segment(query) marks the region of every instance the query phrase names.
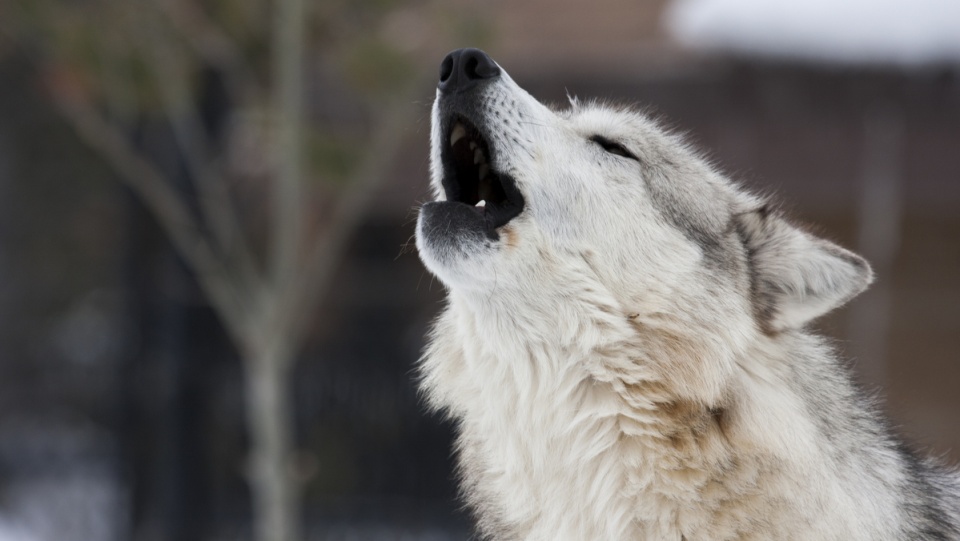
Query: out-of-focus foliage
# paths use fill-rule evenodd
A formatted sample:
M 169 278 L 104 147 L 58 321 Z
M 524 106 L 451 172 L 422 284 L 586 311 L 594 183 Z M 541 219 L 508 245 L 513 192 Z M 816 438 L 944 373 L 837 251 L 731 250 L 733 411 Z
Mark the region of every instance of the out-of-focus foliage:
M 0 5 L 0 26 L 7 38 L 0 54 L 14 50 L 11 43 L 39 62 L 46 89 L 60 99 L 78 101 L 98 107 L 120 128 L 129 127 L 146 118 L 189 114 L 203 88 L 205 71 L 212 69 L 225 78 L 236 119 L 257 119 L 255 126 L 232 125 L 261 147 L 271 144 L 271 118 L 243 113 L 269 111 L 271 72 L 272 3 L 262 0 L 143 0 L 9 0 Z M 442 2 L 382 0 L 308 2 L 306 70 L 323 78 L 310 86 L 341 88 L 336 97 L 352 101 L 334 107 L 370 116 L 392 96 L 400 95 L 427 73 L 433 74 L 438 54 L 464 42 L 482 46 L 490 33 L 482 19 L 463 15 L 463 4 L 447 9 Z M 305 164 L 308 176 L 337 185 L 347 178 L 360 160 L 355 143 L 362 133 L 322 126 L 323 115 L 312 112 L 305 127 L 308 131 Z M 323 96 L 308 96 L 308 104 L 315 99 L 323 109 Z M 268 158 L 272 151 L 257 152 Z

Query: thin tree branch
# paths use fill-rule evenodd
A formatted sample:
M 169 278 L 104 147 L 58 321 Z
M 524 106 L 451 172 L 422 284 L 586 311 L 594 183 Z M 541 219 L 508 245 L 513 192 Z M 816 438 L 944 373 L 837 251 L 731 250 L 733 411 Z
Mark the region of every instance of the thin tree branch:
M 82 140 L 98 152 L 153 213 L 178 251 L 197 276 L 201 287 L 222 319 L 228 332 L 238 344 L 246 334 L 245 304 L 229 274 L 210 248 L 210 244 L 199 228 L 191 212 L 166 179 L 152 164 L 142 158 L 118 130 L 104 121 L 101 115 L 88 105 L 75 100 L 66 99 L 53 93 L 54 104 Z
M 224 181 L 211 154 L 211 144 L 200 121 L 193 98 L 184 83 L 186 75 L 178 72 L 177 64 L 154 22 L 144 21 L 154 39 L 147 47 L 153 54 L 157 67 L 154 71 L 156 84 L 159 89 L 164 112 L 191 177 L 198 187 L 200 204 L 204 217 L 213 232 L 218 244 L 236 267 L 245 288 L 256 288 L 262 286 L 256 263 Z
M 209 18 L 198 3 L 179 0 L 156 0 L 157 9 L 171 24 L 200 58 L 209 65 L 217 68 L 228 80 L 227 89 L 235 94 L 235 103 L 241 103 L 255 96 L 260 90 L 253 70 L 248 64 L 244 53 L 231 37 L 214 21 Z
M 303 140 L 302 133 L 303 89 L 304 11 L 303 0 L 284 0 L 276 6 L 277 11 L 274 22 L 273 53 L 275 100 L 279 130 L 276 148 L 273 225 L 273 248 L 269 268 L 276 286 L 291 279 L 298 265 L 298 253 L 302 236 L 304 199 L 303 194 L 302 154 Z
M 129 86 L 125 85 L 121 75 L 122 71 L 117 60 L 118 53 L 124 49 L 123 34 L 117 34 L 103 33 L 98 36 L 98 40 L 96 69 L 106 95 L 105 106 L 107 110 L 106 121 L 113 123 L 126 123 L 136 116 L 139 107 L 138 98 L 135 92 L 131 92 Z
M 279 326 L 288 325 L 295 343 L 299 343 L 306 332 L 322 295 L 329 290 L 330 283 L 346 249 L 346 244 L 365 216 L 365 210 L 381 184 L 388 178 L 387 170 L 392 163 L 403 140 L 403 132 L 412 122 L 414 110 L 409 99 L 397 99 L 394 104 L 385 104 L 373 117 L 383 119 L 372 136 L 363 165 L 341 195 L 331 215 L 325 220 L 326 226 L 309 250 L 304 262 L 299 268 L 294 281 L 285 288 L 279 300 L 283 307 L 277 310 Z

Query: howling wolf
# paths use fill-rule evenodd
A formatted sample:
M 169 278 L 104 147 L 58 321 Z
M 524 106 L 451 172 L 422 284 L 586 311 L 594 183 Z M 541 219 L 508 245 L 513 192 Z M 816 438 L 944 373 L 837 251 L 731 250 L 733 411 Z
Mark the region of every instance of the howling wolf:
M 960 476 L 913 454 L 893 437 L 872 403 L 859 392 L 830 347 L 806 328 L 809 322 L 863 292 L 873 277 L 863 258 L 791 225 L 766 202 L 741 190 L 651 119 L 631 110 L 575 102 L 566 110 L 550 110 L 526 93 L 486 53 L 462 48 L 443 59 L 432 117 L 432 184 L 436 200 L 422 206 L 417 225 L 417 247 L 424 264 L 448 289 L 448 304 L 437 321 L 419 369 L 428 404 L 455 419 L 460 433 L 457 445 L 463 496 L 476 515 L 480 534 L 489 539 L 713 541 L 732 540 L 960 540 Z

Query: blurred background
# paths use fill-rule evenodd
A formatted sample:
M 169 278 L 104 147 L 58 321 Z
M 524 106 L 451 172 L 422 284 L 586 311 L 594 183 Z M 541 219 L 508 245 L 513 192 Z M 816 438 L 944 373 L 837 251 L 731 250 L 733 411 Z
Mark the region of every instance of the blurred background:
M 867 256 L 879 276 L 871 291 L 820 323 L 868 389 L 878 391 L 898 429 L 921 449 L 960 462 L 960 67 L 960 4 L 950 0 L 772 3 L 759 0 L 592 0 L 455 0 L 329 0 L 5 0 L 0 6 L 0 541 L 121 541 L 467 539 L 471 529 L 454 496 L 450 425 L 422 412 L 412 370 L 431 320 L 441 306 L 443 289 L 422 267 L 411 244 L 417 203 L 427 199 L 429 114 L 439 62 L 450 49 L 481 46 L 536 98 L 563 106 L 567 94 L 638 105 L 686 136 L 733 179 L 773 198 L 815 231 Z

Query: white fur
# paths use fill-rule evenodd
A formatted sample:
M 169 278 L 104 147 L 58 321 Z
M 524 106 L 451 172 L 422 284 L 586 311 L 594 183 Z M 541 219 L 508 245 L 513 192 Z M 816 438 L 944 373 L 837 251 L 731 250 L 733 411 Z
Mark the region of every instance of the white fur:
M 504 74 L 477 98 L 489 106 L 487 138 L 494 156 L 493 169 L 513 175 L 527 202 L 523 213 L 501 229 L 499 240 L 466 246 L 454 254 L 419 224 L 417 243 L 423 262 L 449 289 L 448 304 L 438 320 L 420 369 L 428 403 L 457 420 L 464 496 L 476 513 L 481 534 L 498 539 L 555 540 L 892 540 L 917 538 L 919 514 L 911 505 L 927 490 L 823 342 L 805 332 L 802 325 L 853 297 L 871 281 L 869 266 L 852 253 L 794 228 L 727 181 L 672 136 L 638 113 L 593 104 L 555 112 L 538 103 Z M 433 187 L 442 201 L 440 153 L 446 138 L 435 106 L 433 138 Z M 638 160 L 611 155 L 589 139 L 596 134 L 622 143 Z M 955 497 L 956 478 L 942 477 L 946 492 Z M 955 529 L 956 507 L 943 517 Z

